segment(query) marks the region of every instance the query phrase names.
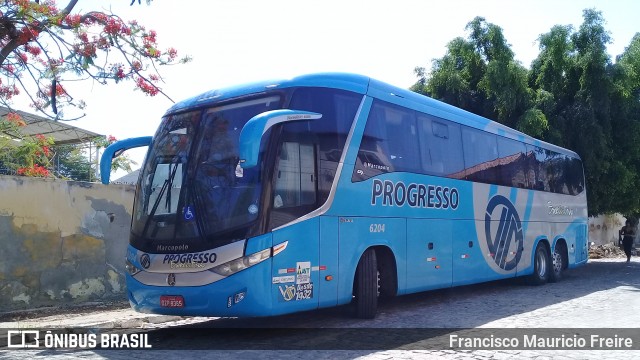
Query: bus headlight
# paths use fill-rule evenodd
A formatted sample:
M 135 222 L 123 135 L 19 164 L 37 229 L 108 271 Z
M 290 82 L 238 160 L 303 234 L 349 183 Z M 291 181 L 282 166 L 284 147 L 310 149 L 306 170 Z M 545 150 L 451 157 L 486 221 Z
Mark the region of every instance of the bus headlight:
M 235 273 L 255 265 L 267 259 L 271 256 L 271 248 L 269 248 L 259 252 L 240 258 L 233 260 L 217 266 L 209 270 L 221 275 L 224 276 L 229 276 Z
M 125 267 L 128 273 L 132 276 L 133 276 L 140 272 L 142 270 L 138 268 L 132 263 L 127 259 L 125 263 Z

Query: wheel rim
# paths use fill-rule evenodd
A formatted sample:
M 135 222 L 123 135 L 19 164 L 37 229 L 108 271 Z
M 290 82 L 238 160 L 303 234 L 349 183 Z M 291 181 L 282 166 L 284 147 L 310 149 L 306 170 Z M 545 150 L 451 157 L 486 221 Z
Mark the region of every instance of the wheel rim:
M 545 254 L 544 253 L 544 249 L 542 249 L 537 253 L 538 271 L 538 276 L 543 279 L 545 275 L 547 270 L 546 267 L 547 267 Z
M 555 250 L 553 256 L 553 262 L 554 272 L 557 274 L 561 272 L 563 264 L 562 263 L 562 257 L 560 253 Z

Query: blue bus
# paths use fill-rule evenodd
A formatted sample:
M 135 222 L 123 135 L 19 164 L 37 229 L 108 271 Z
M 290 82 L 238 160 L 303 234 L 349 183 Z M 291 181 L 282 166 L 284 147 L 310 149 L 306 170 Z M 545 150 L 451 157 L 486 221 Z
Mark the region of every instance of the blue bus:
M 174 105 L 165 114 L 155 136 L 119 141 L 106 149 L 101 162 L 103 182 L 108 183 L 111 157 L 130 147 L 150 145 L 136 187 L 126 265 L 126 281 L 129 300 L 136 311 L 164 314 L 208 316 L 270 316 L 352 303 L 355 317 L 375 318 L 379 298 L 526 275 L 533 284 L 558 281 L 565 270 L 588 262 L 587 200 L 582 162 L 577 154 L 442 102 L 361 75 L 328 73 L 307 75 L 286 80 L 262 82 L 203 93 Z

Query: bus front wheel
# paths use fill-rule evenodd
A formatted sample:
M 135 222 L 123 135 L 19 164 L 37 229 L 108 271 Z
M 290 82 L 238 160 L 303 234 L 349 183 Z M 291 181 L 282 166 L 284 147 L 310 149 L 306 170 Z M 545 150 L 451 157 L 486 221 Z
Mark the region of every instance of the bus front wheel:
M 379 273 L 377 267 L 377 259 L 374 249 L 367 249 L 360 259 L 356 272 L 354 282 L 354 293 L 355 317 L 363 319 L 372 319 L 376 316 L 379 288 Z
M 539 243 L 536 248 L 534 259 L 534 271 L 530 278 L 530 283 L 533 285 L 540 285 L 544 284 L 548 281 L 549 277 L 549 273 L 551 270 L 551 263 L 549 258 L 549 254 L 546 247 L 543 243 Z

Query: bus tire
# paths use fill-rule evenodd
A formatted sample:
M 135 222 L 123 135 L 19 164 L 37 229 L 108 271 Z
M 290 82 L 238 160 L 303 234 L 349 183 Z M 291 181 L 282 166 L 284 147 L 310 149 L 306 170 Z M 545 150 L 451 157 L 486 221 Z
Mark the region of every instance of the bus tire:
M 356 272 L 354 284 L 354 300 L 355 306 L 354 313 L 355 317 L 363 319 L 373 319 L 377 313 L 378 290 L 378 277 L 377 260 L 375 250 L 370 248 L 366 250 L 360 259 Z
M 549 277 L 549 272 L 551 271 L 551 267 L 549 255 L 547 248 L 543 243 L 539 243 L 536 248 L 534 258 L 534 270 L 532 275 L 530 276 L 529 281 L 532 285 L 543 285 L 548 281 Z
M 549 273 L 549 277 L 548 282 L 557 282 L 561 280 L 563 271 L 565 266 L 564 261 L 564 252 L 565 248 L 563 243 L 557 243 L 551 256 L 551 270 Z

